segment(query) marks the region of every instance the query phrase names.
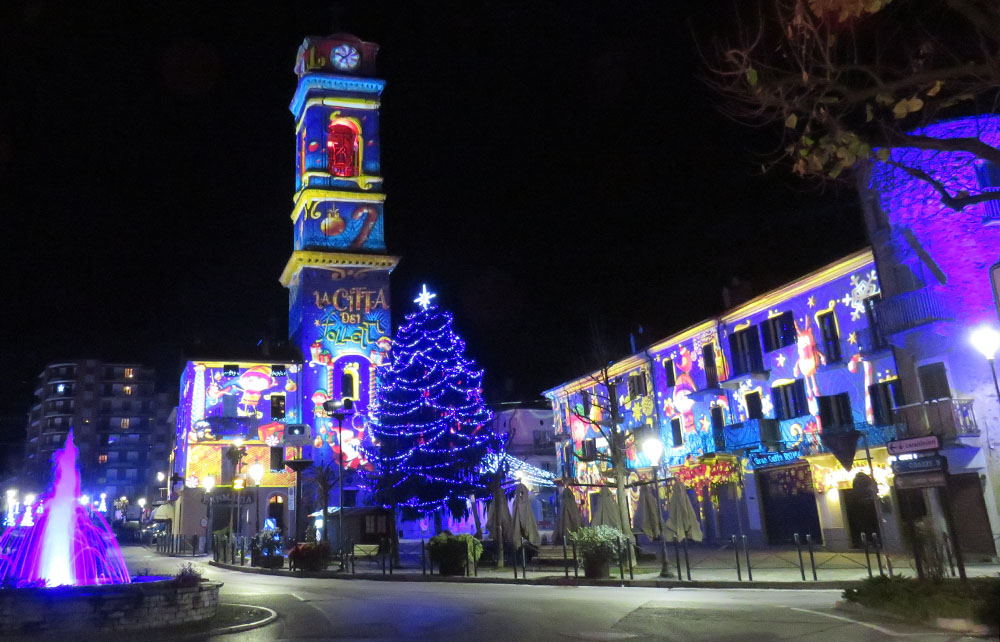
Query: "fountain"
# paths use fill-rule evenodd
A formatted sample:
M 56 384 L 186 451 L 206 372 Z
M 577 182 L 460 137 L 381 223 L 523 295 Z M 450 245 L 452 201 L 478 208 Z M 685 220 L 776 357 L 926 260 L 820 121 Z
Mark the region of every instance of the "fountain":
M 70 430 L 65 446 L 53 456 L 53 483 L 51 489 L 39 499 L 44 505 L 44 512 L 36 516 L 33 525 L 26 518 L 21 526 L 9 528 L 0 539 L 0 582 L 17 586 L 75 586 L 109 584 L 127 584 L 131 581 L 122 553 L 108 524 L 100 514 L 89 515 L 79 501 L 80 481 L 76 465 L 78 452 Z

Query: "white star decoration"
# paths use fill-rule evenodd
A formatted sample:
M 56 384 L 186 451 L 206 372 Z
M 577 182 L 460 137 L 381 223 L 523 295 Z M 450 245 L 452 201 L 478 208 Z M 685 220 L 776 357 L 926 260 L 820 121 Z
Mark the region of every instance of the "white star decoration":
M 425 284 L 422 285 L 422 290 L 414 301 L 416 303 L 422 307 L 425 311 L 429 306 L 431 302 L 431 299 L 436 297 L 436 294 L 432 293 L 428 291 Z

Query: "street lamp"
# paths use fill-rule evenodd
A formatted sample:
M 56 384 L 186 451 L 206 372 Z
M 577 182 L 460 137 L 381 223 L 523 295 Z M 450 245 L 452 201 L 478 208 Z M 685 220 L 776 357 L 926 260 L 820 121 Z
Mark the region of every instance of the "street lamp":
M 987 325 L 982 325 L 971 333 L 970 340 L 973 346 L 982 353 L 989 363 L 991 370 L 998 401 L 1000 404 L 1000 384 L 998 381 L 994 360 L 997 351 L 1000 350 L 1000 332 Z
M 642 443 L 643 452 L 651 464 L 653 479 L 653 489 L 658 523 L 661 541 L 661 577 L 667 577 L 671 574 L 668 569 L 666 539 L 663 519 L 659 496 L 659 470 L 663 447 L 662 441 L 654 431 L 650 430 Z
M 338 461 L 338 485 L 339 489 L 338 512 L 338 546 L 341 562 L 341 571 L 346 567 L 343 542 L 344 534 L 343 522 L 344 508 L 343 503 L 344 451 L 342 435 L 342 423 L 346 416 L 353 412 L 353 398 L 346 397 L 339 401 L 328 401 L 323 404 L 323 408 L 331 417 L 337 421 L 339 454 Z M 326 498 L 323 498 L 322 510 L 326 513 Z
M 249 467 L 249 476 L 253 481 L 256 488 L 255 505 L 256 503 L 256 531 L 260 532 L 260 497 L 259 488 L 265 471 L 262 463 L 256 462 Z
M 209 475 L 204 478 L 202 483 L 205 490 L 206 506 L 206 553 L 210 551 L 212 547 L 210 546 L 211 542 L 212 515 L 212 497 L 210 494 L 215 485 L 215 479 L 213 475 Z
M 140 522 L 143 521 L 144 514 L 147 501 L 144 497 L 138 499 L 137 503 L 140 509 Z

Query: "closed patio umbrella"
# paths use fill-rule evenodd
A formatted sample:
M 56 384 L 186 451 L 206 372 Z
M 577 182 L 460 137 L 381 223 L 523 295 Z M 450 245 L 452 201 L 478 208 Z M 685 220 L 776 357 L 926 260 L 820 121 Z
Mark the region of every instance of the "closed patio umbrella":
M 700 524 L 688 496 L 686 487 L 677 478 L 672 481 L 672 489 L 669 506 L 669 516 L 664 526 L 665 534 L 668 540 L 676 538 L 677 540 L 690 539 L 696 542 L 702 541 L 703 536 Z
M 661 533 L 661 521 L 659 511 L 659 502 L 656 496 L 656 491 L 651 485 L 646 485 L 641 487 L 640 494 L 639 509 L 634 518 L 636 529 L 647 535 L 651 540 L 657 538 Z
M 512 519 L 506 496 L 498 482 L 493 487 L 493 493 L 487 515 L 487 530 L 489 531 L 491 539 L 497 540 L 498 520 L 502 531 L 503 539 L 508 542 L 512 540 L 513 527 L 512 526 Z
M 573 492 L 569 487 L 565 487 L 560 495 L 560 506 L 556 524 L 553 535 L 554 542 L 562 542 L 564 537 L 568 538 L 570 534 L 574 532 L 580 528 L 582 524 L 581 514 Z
M 604 525 L 612 527 L 618 530 L 622 530 L 621 520 L 617 504 L 609 488 L 602 488 L 597 494 L 597 504 L 596 509 L 592 510 L 591 525 L 594 526 Z
M 516 548 L 520 546 L 521 538 L 523 538 L 535 546 L 539 546 L 541 541 L 536 520 L 531 505 L 531 497 L 529 489 L 523 483 L 519 483 L 515 490 L 513 514 L 513 527 L 512 532 Z

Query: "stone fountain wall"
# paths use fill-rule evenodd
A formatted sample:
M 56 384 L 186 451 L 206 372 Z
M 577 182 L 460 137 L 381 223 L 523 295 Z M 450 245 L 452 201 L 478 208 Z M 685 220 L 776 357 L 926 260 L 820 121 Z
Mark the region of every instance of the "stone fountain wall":
M 204 581 L 195 586 L 177 587 L 172 580 L 119 585 L 43 588 L 8 589 L 0 590 L 0 640 L 6 634 L 34 635 L 40 633 L 66 631 L 122 631 L 163 627 L 202 621 L 213 617 L 217 611 L 222 583 Z

